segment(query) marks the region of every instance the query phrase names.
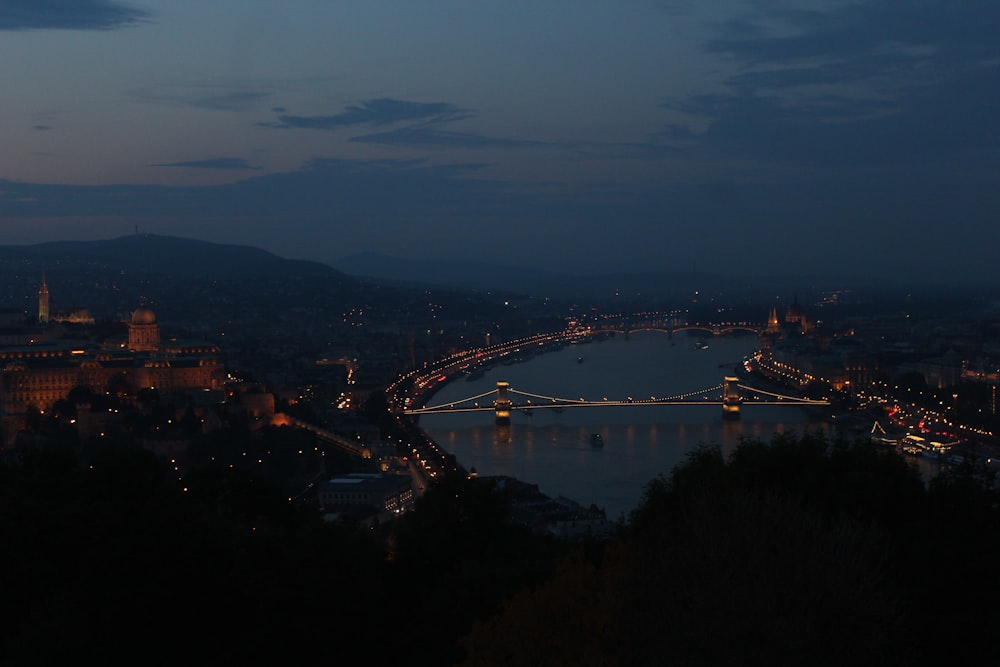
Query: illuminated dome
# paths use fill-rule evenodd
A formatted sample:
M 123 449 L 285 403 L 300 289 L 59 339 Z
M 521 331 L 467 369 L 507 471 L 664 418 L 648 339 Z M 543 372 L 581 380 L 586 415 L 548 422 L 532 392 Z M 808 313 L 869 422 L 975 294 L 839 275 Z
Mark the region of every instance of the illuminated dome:
M 149 325 L 156 324 L 156 317 L 154 312 L 149 308 L 144 305 L 142 305 L 132 313 L 131 322 L 134 325 Z

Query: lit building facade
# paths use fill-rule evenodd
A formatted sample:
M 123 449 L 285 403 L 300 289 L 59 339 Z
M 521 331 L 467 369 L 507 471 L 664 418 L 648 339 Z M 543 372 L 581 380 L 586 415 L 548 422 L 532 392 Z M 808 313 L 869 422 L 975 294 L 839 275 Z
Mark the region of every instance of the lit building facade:
M 114 348 L 101 347 L 95 343 L 74 341 L 56 340 L 35 344 L 0 348 L 0 403 L 5 417 L 21 416 L 32 407 L 45 411 L 78 387 L 84 387 L 96 394 L 112 394 L 127 395 L 144 388 L 154 388 L 164 393 L 200 389 L 221 389 L 225 382 L 225 369 L 221 351 L 215 345 L 203 342 L 174 340 L 162 341 L 155 315 L 149 308 L 143 306 L 133 312 L 129 325 L 129 339 Z

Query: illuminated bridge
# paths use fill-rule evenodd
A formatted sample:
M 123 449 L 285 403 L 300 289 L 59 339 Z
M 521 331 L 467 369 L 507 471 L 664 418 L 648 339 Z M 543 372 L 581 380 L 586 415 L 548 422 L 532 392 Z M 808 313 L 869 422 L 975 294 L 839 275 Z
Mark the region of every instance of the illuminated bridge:
M 585 398 L 569 398 L 543 395 L 514 389 L 505 381 L 497 382 L 496 389 L 473 396 L 435 405 L 404 409 L 404 414 L 415 416 L 426 414 L 491 411 L 495 413 L 496 424 L 508 424 L 513 411 L 529 411 L 545 409 L 560 410 L 568 408 L 623 406 L 684 405 L 721 406 L 723 418 L 738 418 L 741 404 L 796 406 L 828 406 L 829 401 L 790 396 L 741 384 L 737 377 L 726 376 L 722 384 L 712 387 L 664 397 L 651 396 L 644 399 L 614 399 L 589 400 Z

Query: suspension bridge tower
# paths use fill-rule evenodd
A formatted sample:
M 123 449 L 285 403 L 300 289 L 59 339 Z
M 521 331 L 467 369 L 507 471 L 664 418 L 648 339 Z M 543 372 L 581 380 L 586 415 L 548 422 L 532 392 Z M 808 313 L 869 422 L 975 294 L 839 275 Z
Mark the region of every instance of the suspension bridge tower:
M 496 425 L 509 425 L 511 421 L 511 401 L 507 393 L 509 387 L 509 383 L 505 381 L 498 381 L 496 385 L 497 395 L 494 402 L 495 414 L 495 421 Z
M 739 392 L 739 377 L 727 376 L 724 379 L 724 384 L 722 410 L 723 419 L 731 419 L 735 420 L 740 418 L 740 404 L 741 400 Z

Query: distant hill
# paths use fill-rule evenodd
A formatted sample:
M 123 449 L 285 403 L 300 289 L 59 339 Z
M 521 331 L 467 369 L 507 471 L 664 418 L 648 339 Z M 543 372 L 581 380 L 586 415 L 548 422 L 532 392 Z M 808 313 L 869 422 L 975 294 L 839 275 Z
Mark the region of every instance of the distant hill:
M 147 234 L 136 234 L 107 240 L 89 241 L 60 241 L 22 246 L 0 246 L 0 261 L 9 265 L 28 260 L 45 266 L 47 270 L 69 271 L 102 269 L 132 273 L 169 275 L 176 278 L 237 279 L 248 277 L 269 277 L 308 276 L 349 281 L 349 277 L 329 266 L 318 262 L 285 259 L 263 250 L 243 245 L 221 244 L 191 239 Z
M 407 259 L 371 252 L 352 254 L 329 263 L 333 266 L 350 275 L 408 284 L 483 290 L 498 290 L 516 292 L 529 292 L 550 287 L 573 278 L 560 274 L 521 267 L 462 260 L 440 259 Z
M 297 308 L 302 312 L 321 304 L 334 311 L 341 309 L 345 296 L 357 293 L 360 282 L 323 263 L 286 259 L 257 248 L 166 236 L 139 234 L 98 241 L 60 241 L 21 246 L 0 246 L 0 305 L 29 313 L 37 312 L 37 296 L 43 272 L 51 294 L 51 306 L 55 312 L 86 308 L 99 320 L 119 320 L 128 316 L 141 302 L 152 306 L 160 320 L 209 335 L 237 313 L 253 313 L 265 322 L 275 322 L 281 314 Z
M 410 284 L 481 290 L 499 290 L 562 298 L 606 298 L 618 295 L 625 297 L 636 296 L 666 298 L 689 297 L 696 293 L 748 296 L 758 293 L 767 294 L 768 298 L 808 288 L 821 289 L 827 286 L 844 286 L 833 279 L 811 278 L 765 277 L 751 278 L 690 271 L 600 274 L 596 275 L 573 275 L 515 266 L 446 259 L 406 259 L 374 253 L 360 253 L 333 260 L 331 264 L 348 274 Z

